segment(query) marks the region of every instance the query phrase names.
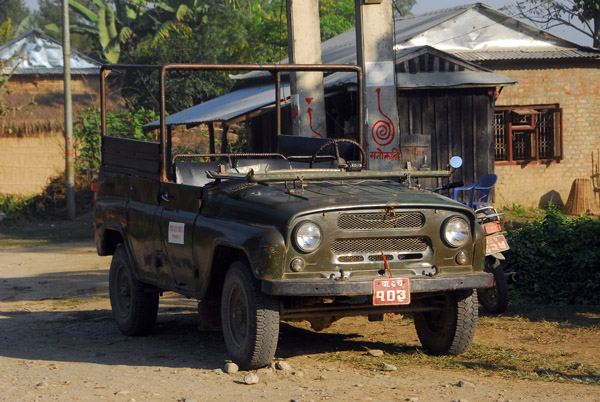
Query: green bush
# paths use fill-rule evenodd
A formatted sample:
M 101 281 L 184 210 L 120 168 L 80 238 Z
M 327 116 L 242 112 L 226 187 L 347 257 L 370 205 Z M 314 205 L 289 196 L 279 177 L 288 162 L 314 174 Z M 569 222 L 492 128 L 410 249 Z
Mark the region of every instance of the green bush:
M 101 131 L 100 108 L 90 107 L 82 111 L 74 125 L 73 132 L 75 140 L 74 147 L 76 151 L 75 169 L 87 177 L 89 181 L 96 180 L 101 160 Z M 107 112 L 107 135 L 118 137 L 149 141 L 157 141 L 156 134 L 144 131 L 143 126 L 148 123 L 159 119 L 158 114 L 152 110 L 141 108 L 135 111 L 128 109 L 123 109 L 116 112 Z
M 507 239 L 511 248 L 506 254 L 506 269 L 517 271 L 518 279 L 515 289 L 521 302 L 548 304 L 585 304 L 596 305 L 600 304 L 600 219 L 583 216 L 576 218 L 565 217 L 560 210 L 551 205 L 545 216 L 508 233 Z
M 51 178 L 41 194 L 27 196 L 10 194 L 0 194 L 0 212 L 7 214 L 7 220 L 13 221 L 24 220 L 29 220 L 34 218 L 41 219 L 52 219 L 66 216 L 66 192 L 65 179 L 64 175 L 58 175 Z M 75 182 L 75 203 L 77 211 L 86 211 L 91 209 L 93 201 L 93 193 L 90 188 L 90 183 L 76 171 Z

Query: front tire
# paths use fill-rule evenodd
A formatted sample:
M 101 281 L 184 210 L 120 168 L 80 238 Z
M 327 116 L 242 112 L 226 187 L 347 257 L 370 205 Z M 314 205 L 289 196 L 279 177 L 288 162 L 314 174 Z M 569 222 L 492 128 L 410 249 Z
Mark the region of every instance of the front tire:
M 414 313 L 414 321 L 417 334 L 424 348 L 429 352 L 436 355 L 445 354 L 458 355 L 468 350 L 474 337 L 478 318 L 477 292 L 472 290 L 449 292 L 440 297 L 433 300 L 434 307 L 440 307 L 434 311 Z
M 254 278 L 245 262 L 236 260 L 228 269 L 224 283 L 221 302 L 221 319 L 224 338 L 227 349 L 233 360 L 243 369 L 255 369 L 263 367 L 270 363 L 274 357 L 277 346 L 279 330 L 279 308 L 277 298 L 262 293 L 259 281 Z
M 159 298 L 158 292 L 154 291 L 155 289 L 141 282 L 135 278 L 124 244 L 119 244 L 116 249 L 112 259 L 109 275 L 109 289 L 110 299 L 113 316 L 119 329 L 124 335 L 131 336 L 140 336 L 149 334 L 152 330 L 157 317 Z
M 504 272 L 498 260 L 490 261 L 486 257 L 485 272 L 492 273 L 494 277 L 494 286 L 490 288 L 480 289 L 477 290 L 479 302 L 487 312 L 494 314 L 500 314 L 505 312 L 508 306 L 508 286 Z

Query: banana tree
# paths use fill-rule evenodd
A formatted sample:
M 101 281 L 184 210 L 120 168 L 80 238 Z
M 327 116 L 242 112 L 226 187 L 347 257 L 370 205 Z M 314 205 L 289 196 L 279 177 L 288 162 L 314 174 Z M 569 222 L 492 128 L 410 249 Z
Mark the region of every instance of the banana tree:
M 104 59 L 110 63 L 118 63 L 121 56 L 123 47 L 127 45 L 132 38 L 150 35 L 157 41 L 167 36 L 170 31 L 185 13 L 174 9 L 170 12 L 167 4 L 161 1 L 153 2 L 154 7 L 148 7 L 148 1 L 144 0 L 91 0 L 96 9 L 94 10 L 75 0 L 69 0 L 69 7 L 85 21 L 71 25 L 71 31 L 89 35 L 97 39 L 100 45 Z M 160 9 L 168 12 L 159 13 Z

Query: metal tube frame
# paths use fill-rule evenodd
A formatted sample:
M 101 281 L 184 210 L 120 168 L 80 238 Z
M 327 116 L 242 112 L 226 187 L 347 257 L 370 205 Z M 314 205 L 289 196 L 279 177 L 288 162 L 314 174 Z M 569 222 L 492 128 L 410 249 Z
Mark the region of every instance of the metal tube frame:
M 280 99 L 281 83 L 281 72 L 299 71 L 322 72 L 356 72 L 357 78 L 358 94 L 363 92 L 363 73 L 361 67 L 357 66 L 333 64 L 324 65 L 314 64 L 183 64 L 151 65 L 106 64 L 101 67 L 100 77 L 101 83 L 100 87 L 101 105 L 101 135 L 106 136 L 106 78 L 112 70 L 142 70 L 159 71 L 160 97 L 160 165 L 161 169 L 160 176 L 160 181 L 169 181 L 167 172 L 171 162 L 167 151 L 166 104 L 165 77 L 167 71 L 267 71 L 274 73 L 276 81 L 276 94 L 275 98 L 277 117 L 277 135 L 281 134 L 281 103 Z M 358 99 L 358 123 L 359 143 L 364 147 L 363 108 L 363 100 L 361 95 Z

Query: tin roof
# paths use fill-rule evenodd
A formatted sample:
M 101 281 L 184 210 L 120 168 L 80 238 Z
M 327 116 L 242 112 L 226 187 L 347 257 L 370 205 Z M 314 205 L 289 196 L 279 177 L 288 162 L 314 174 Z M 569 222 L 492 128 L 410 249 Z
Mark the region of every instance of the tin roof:
M 166 125 L 190 125 L 209 122 L 226 121 L 259 109 L 266 106 L 275 104 L 275 89 L 274 85 L 263 85 L 256 87 L 249 87 L 233 91 L 229 93 L 171 115 L 166 118 Z M 289 84 L 281 84 L 282 92 L 279 100 L 284 100 L 290 96 Z M 144 126 L 155 128 L 159 126 L 159 121 L 154 121 Z
M 395 51 L 421 46 L 430 46 L 472 62 L 481 61 L 504 60 L 565 59 L 600 58 L 600 50 L 576 44 L 493 9 L 482 3 L 475 3 L 413 15 L 404 16 L 395 18 Z M 322 43 L 322 61 L 326 64 L 356 64 L 356 34 L 354 28 Z M 252 72 L 232 77 L 238 80 L 243 80 L 260 76 L 265 73 Z M 285 59 L 280 62 L 285 64 L 289 61 Z
M 17 67 L 13 74 L 63 74 L 63 51 L 61 43 L 37 30 L 34 29 L 0 46 L 0 60 L 5 61 L 9 60 L 6 66 L 2 71 L 2 74 L 9 74 L 16 65 Z M 88 57 L 77 51 L 71 50 L 70 66 L 72 74 L 99 74 L 101 63 Z

